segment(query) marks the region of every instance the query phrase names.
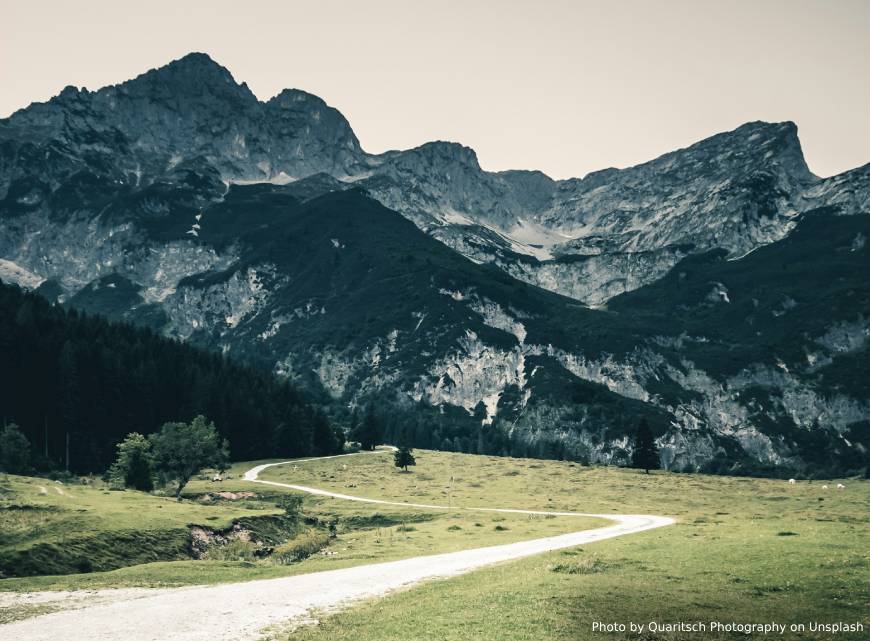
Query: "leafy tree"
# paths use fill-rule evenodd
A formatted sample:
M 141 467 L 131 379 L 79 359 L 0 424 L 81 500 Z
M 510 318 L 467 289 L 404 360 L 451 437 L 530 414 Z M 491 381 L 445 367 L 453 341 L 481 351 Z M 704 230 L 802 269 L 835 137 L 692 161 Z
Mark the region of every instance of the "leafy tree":
M 382 431 L 381 426 L 375 414 L 373 406 L 369 404 L 366 410 L 365 416 L 358 426 L 354 436 L 355 440 L 359 441 L 363 450 L 374 450 L 376 445 L 382 440 Z
M 183 489 L 192 477 L 205 467 L 213 467 L 222 471 L 228 467 L 229 459 L 229 443 L 221 439 L 214 424 L 200 414 L 189 424 L 174 422 L 164 424 L 159 432 L 151 435 L 148 439 L 150 444 L 155 470 L 165 482 L 172 482 L 176 484 L 175 495 L 179 500 Z
M 648 474 L 651 469 L 660 469 L 660 464 L 659 453 L 658 448 L 655 443 L 654 436 L 646 420 L 642 418 L 635 437 L 631 463 L 632 468 L 643 469 Z
M 405 446 L 401 446 L 396 451 L 394 455 L 394 462 L 395 466 L 401 468 L 407 472 L 409 466 L 415 466 L 416 462 L 412 452 L 412 448 Z
M 30 442 L 15 423 L 3 427 L 0 431 L 0 471 L 15 474 L 24 474 L 30 470 Z
M 109 477 L 112 484 L 118 487 L 130 487 L 143 491 L 151 491 L 154 486 L 154 474 L 149 442 L 143 435 L 133 432 L 117 445 L 118 453 L 116 460 L 109 469 Z

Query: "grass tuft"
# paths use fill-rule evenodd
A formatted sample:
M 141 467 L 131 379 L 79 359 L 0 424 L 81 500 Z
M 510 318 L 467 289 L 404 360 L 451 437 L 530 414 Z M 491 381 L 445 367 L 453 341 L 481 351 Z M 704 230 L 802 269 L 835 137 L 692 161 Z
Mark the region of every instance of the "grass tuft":
M 600 573 L 605 571 L 609 567 L 607 563 L 596 557 L 592 557 L 576 562 L 566 562 L 556 563 L 549 566 L 551 572 L 566 574 L 579 574 L 583 575 Z

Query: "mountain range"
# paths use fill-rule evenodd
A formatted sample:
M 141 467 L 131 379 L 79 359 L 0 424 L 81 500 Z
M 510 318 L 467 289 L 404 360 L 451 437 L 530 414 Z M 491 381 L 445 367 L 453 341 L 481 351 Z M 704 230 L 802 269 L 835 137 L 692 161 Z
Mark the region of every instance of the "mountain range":
M 753 122 L 638 166 L 558 182 L 536 171 L 484 172 L 473 150 L 455 143 L 432 142 L 411 150 L 366 154 L 343 115 L 312 94 L 290 89 L 264 103 L 205 54 L 192 54 L 121 84 L 94 91 L 68 87 L 52 100 L 22 109 L 0 123 L 0 277 L 67 306 L 155 328 L 166 335 L 214 349 L 296 380 L 346 415 L 370 401 L 392 414 L 419 446 L 573 458 L 602 463 L 623 463 L 631 454 L 630 435 L 644 417 L 656 432 L 663 465 L 669 469 L 820 474 L 855 471 L 867 466 L 870 443 L 870 381 L 866 369 L 870 323 L 867 235 L 870 231 L 870 164 L 831 178 L 818 178 L 806 167 L 795 124 Z

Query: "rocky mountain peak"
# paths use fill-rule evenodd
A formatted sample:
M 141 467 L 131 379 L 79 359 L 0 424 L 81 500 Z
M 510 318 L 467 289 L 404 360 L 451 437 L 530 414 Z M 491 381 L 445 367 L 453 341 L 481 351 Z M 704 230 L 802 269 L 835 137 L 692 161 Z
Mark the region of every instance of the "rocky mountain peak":
M 110 99 L 116 94 L 137 98 L 181 101 L 192 98 L 206 98 L 213 100 L 237 102 L 248 105 L 255 104 L 257 99 L 247 86 L 236 82 L 229 70 L 217 63 L 204 53 L 192 53 L 158 68 L 150 70 L 135 78 L 119 85 L 101 90 Z
M 706 143 L 721 148 L 744 149 L 747 153 L 747 158 L 772 166 L 777 166 L 799 179 L 810 179 L 814 178 L 806 163 L 799 138 L 797 125 L 791 121 L 773 123 L 761 121 L 753 121 L 745 124 L 730 132 L 726 132 L 703 141 L 699 145 Z
M 403 156 L 431 167 L 441 167 L 452 164 L 458 164 L 474 171 L 481 171 L 476 152 L 471 148 L 456 142 L 444 141 L 435 141 L 426 143 L 415 148 L 399 153 Z
M 333 145 L 338 152 L 362 155 L 360 144 L 350 124 L 341 112 L 330 106 L 320 97 L 298 89 L 288 88 L 266 102 L 264 108 L 271 128 L 281 139 L 308 140 L 316 140 L 319 145 Z
M 284 108 L 292 108 L 300 104 L 304 104 L 310 107 L 327 107 L 326 102 L 320 97 L 302 90 L 294 88 L 286 88 L 266 102 L 267 104 L 274 105 Z

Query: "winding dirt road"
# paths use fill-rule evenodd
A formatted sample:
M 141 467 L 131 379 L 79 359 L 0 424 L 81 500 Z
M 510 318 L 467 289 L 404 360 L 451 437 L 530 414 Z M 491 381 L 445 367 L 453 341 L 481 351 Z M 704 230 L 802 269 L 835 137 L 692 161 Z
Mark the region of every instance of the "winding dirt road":
M 645 515 L 589 514 L 493 508 L 452 508 L 467 510 L 565 516 L 591 516 L 615 521 L 611 526 L 526 541 L 282 578 L 221 585 L 119 592 L 119 599 L 111 601 L 100 600 L 93 606 L 51 613 L 0 626 L 0 640 L 33 641 L 115 641 L 233 641 L 257 639 L 265 627 L 304 620 L 315 610 L 332 610 L 427 580 L 455 576 L 484 566 L 652 529 L 672 524 L 673 518 Z M 277 465 L 296 464 L 315 459 L 306 459 L 256 466 L 244 475 L 245 480 L 343 500 L 426 509 L 447 510 L 444 506 L 394 502 L 351 496 L 303 486 L 258 479 L 263 470 Z M 99 596 L 111 594 L 112 590 L 101 590 Z

